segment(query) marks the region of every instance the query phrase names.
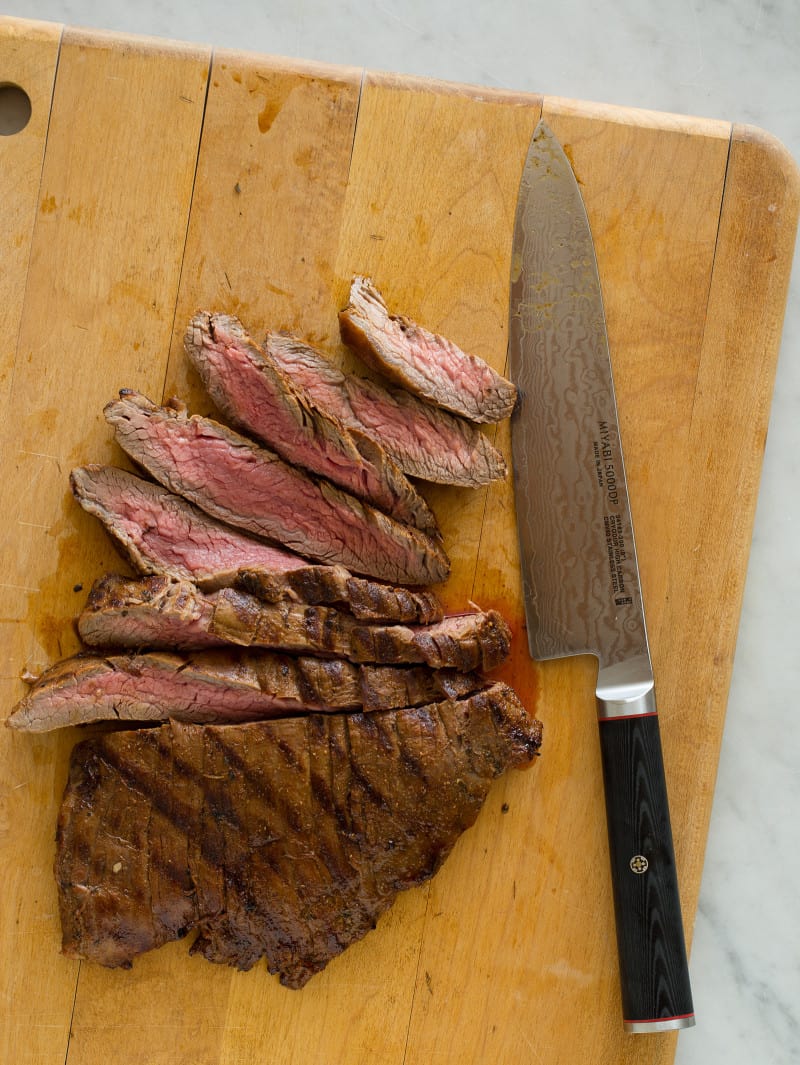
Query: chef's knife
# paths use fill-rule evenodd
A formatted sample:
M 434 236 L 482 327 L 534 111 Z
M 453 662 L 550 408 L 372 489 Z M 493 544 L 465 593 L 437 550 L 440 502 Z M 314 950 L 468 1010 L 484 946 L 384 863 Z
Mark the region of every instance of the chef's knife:
M 599 277 L 588 219 L 573 169 L 553 132 L 541 121 L 534 132 L 523 171 L 513 239 L 508 368 L 520 394 L 512 420 L 512 455 L 523 590 L 530 652 L 536 661 L 590 653 L 600 662 L 596 690 L 625 1029 L 634 1033 L 692 1027 L 694 1020 L 654 690 Z

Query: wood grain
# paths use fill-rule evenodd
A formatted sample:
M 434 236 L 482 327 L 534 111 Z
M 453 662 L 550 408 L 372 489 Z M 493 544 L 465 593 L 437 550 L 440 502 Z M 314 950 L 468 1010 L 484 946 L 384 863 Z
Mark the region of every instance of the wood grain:
M 35 216 L 7 406 L 2 432 L 3 477 L 0 492 L 7 551 L 0 595 L 4 705 L 11 706 L 25 690 L 18 676 L 24 667 L 36 669 L 78 648 L 71 620 L 93 576 L 116 558 L 107 541 L 70 499 L 67 477 L 73 463 L 113 456 L 101 410 L 123 381 L 134 382 L 143 389 L 160 388 L 164 373 L 204 100 L 207 57 L 201 52 L 66 31 L 61 44 L 43 167 L 40 152 L 31 152 L 26 187 L 35 191 Z M 54 827 L 73 733 L 66 733 L 45 746 L 23 742 L 8 729 L 0 733 L 3 795 L 0 841 L 9 904 L 2 907 L 2 956 L 16 961 L 2 968 L 9 987 L 4 1009 L 0 1059 L 10 1061 L 64 1061 L 79 966 L 60 957 L 57 907 L 52 871 Z M 52 74 L 56 66 L 51 34 L 27 34 L 30 69 Z M 162 151 L 162 121 L 173 135 L 169 156 Z M 41 109 L 50 105 L 39 86 L 36 123 L 42 133 Z
M 17 336 L 20 324 L 32 235 L 39 190 L 39 181 L 46 140 L 52 92 L 58 54 L 60 28 L 49 23 L 20 22 L 4 16 L 0 18 L 0 47 L 3 57 L 3 82 L 23 88 L 31 101 L 31 117 L 26 127 L 16 135 L 0 137 L 0 172 L 3 176 L 3 225 L 0 231 L 0 260 L 4 264 L 0 275 L 0 336 L 4 337 L 0 351 L 0 409 L 4 414 L 11 385 Z
M 443 334 L 501 371 L 504 364 L 511 229 L 525 150 L 540 112 L 540 99 L 488 93 L 479 98 L 454 86 L 445 91 L 435 84 L 371 74 L 365 78 L 336 265 L 338 306 L 344 305 L 351 278 L 358 273 L 372 276 L 391 310 L 408 315 L 431 330 Z M 439 520 L 452 562 L 451 576 L 441 593 L 451 609 L 463 609 L 472 589 L 478 543 L 487 497 L 486 490 L 429 487 L 425 492 Z M 338 351 L 345 365 L 364 373 L 364 366 L 340 345 Z
M 19 698 L 21 666 L 42 666 L 77 646 L 70 620 L 90 581 L 116 560 L 99 527 L 69 499 L 66 476 L 75 462 L 120 460 L 100 410 L 122 385 L 158 397 L 178 393 L 202 414 L 212 410 L 181 350 L 184 325 L 196 308 L 235 310 L 252 331 L 288 327 L 316 343 L 347 367 L 366 372 L 339 343 L 336 316 L 354 272 L 371 274 L 391 305 L 503 369 L 511 236 L 517 187 L 530 134 L 541 111 L 568 149 L 586 199 L 602 277 L 658 690 L 687 933 L 695 911 L 774 369 L 798 212 L 798 174 L 781 149 L 759 132 L 715 122 L 253 56 L 98 34 L 60 30 L 12 21 L 0 22 L 0 57 L 36 103 L 26 136 L 0 140 L 0 179 L 15 221 L 0 244 L 5 346 L 2 351 L 3 534 L 11 549 L 2 600 L 5 704 Z M 479 491 L 427 487 L 455 565 L 443 597 L 456 609 L 470 599 L 504 610 L 515 630 L 514 654 L 502 672 L 546 722 L 543 755 L 532 774 L 512 773 L 492 790 L 480 817 L 428 887 L 405 893 L 373 931 L 297 993 L 281 988 L 262 965 L 243 975 L 189 957 L 184 941 L 139 959 L 131 972 L 112 972 L 62 959 L 51 869 L 53 829 L 73 733 L 38 738 L 0 732 L 0 856 L 8 871 L 0 922 L 4 966 L 0 1059 L 23 1063 L 197 1065 L 377 1063 L 614 1061 L 669 1065 L 675 1035 L 628 1039 L 622 1033 L 591 659 L 533 665 L 527 655 L 518 584 L 513 492 L 508 482 Z M 487 430 L 509 456 L 508 424 Z

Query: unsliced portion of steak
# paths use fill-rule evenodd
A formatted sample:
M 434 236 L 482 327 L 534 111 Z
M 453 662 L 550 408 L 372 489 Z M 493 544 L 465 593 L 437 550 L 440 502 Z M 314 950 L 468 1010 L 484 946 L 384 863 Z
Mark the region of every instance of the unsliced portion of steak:
M 174 582 L 156 576 L 135 580 L 111 575 L 96 583 L 78 620 L 78 633 L 88 646 L 106 648 L 200 648 L 224 642 L 238 645 L 345 658 L 353 662 L 374 662 L 384 664 L 424 664 L 436 669 L 490 670 L 506 659 L 510 648 L 510 629 L 496 611 L 451 615 L 432 625 L 419 626 L 371 624 L 359 621 L 350 614 L 330 607 L 298 604 L 286 601 L 271 605 L 234 588 L 206 594 L 186 582 Z
M 374 710 L 421 705 L 446 697 L 461 697 L 487 685 L 477 674 L 431 670 L 424 667 L 361 666 L 339 659 L 322 659 L 306 656 L 295 657 L 267 651 L 203 651 L 190 656 L 156 651 L 144 654 L 80 655 L 61 661 L 42 674 L 12 712 L 6 723 L 17 730 L 43 732 L 67 726 L 107 720 L 155 721 L 175 720 L 198 723 L 235 723 L 317 711 L 355 709 Z
M 233 585 L 241 568 L 250 567 L 260 572 L 280 574 L 309 567 L 305 559 L 249 536 L 212 518 L 186 500 L 159 485 L 116 467 L 88 465 L 72 470 L 70 477 L 72 491 L 81 506 L 100 520 L 130 563 L 142 574 L 164 574 L 178 578 L 192 580 L 205 589 Z
M 516 400 L 516 388 L 481 359 L 467 354 L 446 338 L 434 334 L 407 318 L 390 314 L 382 296 L 370 279 L 358 276 L 352 283 L 348 305 L 339 313 L 340 329 L 343 340 L 359 354 L 370 366 L 433 404 L 477 422 L 497 422 L 510 415 Z
M 330 411 L 351 429 L 359 429 L 379 441 L 388 454 L 408 475 L 438 483 L 476 487 L 504 477 L 508 469 L 502 455 L 479 428 L 464 419 L 421 401 L 403 389 L 387 389 L 367 379 L 342 373 L 320 352 L 288 334 L 268 333 L 265 342 L 266 350 L 292 378 L 302 384 L 318 405 Z
M 233 424 L 262 441 L 286 461 L 321 476 L 397 519 L 414 525 L 433 535 L 440 535 L 433 514 L 422 496 L 414 489 L 398 466 L 374 442 L 367 440 L 362 452 L 359 442 L 341 422 L 318 408 L 299 382 L 294 382 L 250 337 L 238 319 L 230 315 L 203 313 L 193 316 L 184 339 L 185 349 L 216 406 Z
M 218 520 L 279 543 L 295 553 L 328 563 L 338 563 L 359 573 L 400 584 L 430 584 L 446 579 L 450 563 L 441 545 L 417 529 L 398 522 L 365 503 L 323 481 L 317 481 L 241 435 L 212 420 L 190 415 L 177 400 L 162 408 L 130 389 L 121 391 L 119 400 L 108 404 L 104 412 L 124 450 L 166 488 L 184 497 Z
M 210 961 L 248 970 L 262 957 L 286 987 L 300 988 L 338 954 L 367 933 L 401 890 L 424 882 L 438 870 L 461 833 L 474 823 L 493 780 L 507 769 L 530 767 L 541 744 L 541 724 L 529 716 L 511 689 L 499 683 L 464 700 L 447 700 L 416 709 L 389 710 L 370 714 L 327 714 L 230 726 L 199 726 L 173 722 L 158 728 L 111 732 L 76 745 L 58 820 L 56 866 L 63 954 L 113 967 L 129 967 L 137 955 L 199 929 L 191 949 Z
M 73 493 L 85 510 L 99 518 L 123 553 L 141 574 L 161 574 L 181 580 L 192 581 L 205 591 L 239 584 L 268 602 L 288 598 L 312 604 L 345 603 L 354 615 L 363 619 L 429 623 L 442 617 L 442 605 L 433 591 L 414 591 L 352 576 L 344 567 L 309 564 L 305 559 L 265 543 L 213 519 L 181 497 L 156 484 L 119 468 L 95 465 L 77 468 L 69 475 Z

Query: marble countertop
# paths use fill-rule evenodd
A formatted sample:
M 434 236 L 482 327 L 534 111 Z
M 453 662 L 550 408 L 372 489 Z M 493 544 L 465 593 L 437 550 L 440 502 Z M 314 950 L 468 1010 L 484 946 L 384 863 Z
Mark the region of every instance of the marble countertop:
M 754 124 L 774 133 L 800 161 L 800 14 L 796 0 L 630 0 L 566 0 L 548 5 L 523 0 L 489 4 L 468 0 L 340 0 L 296 0 L 269 4 L 248 0 L 232 5 L 202 0 L 28 0 L 14 12 L 27 17 L 125 31 L 527 91 Z M 800 688 L 797 611 L 800 600 L 800 494 L 797 475 L 800 450 L 800 268 L 796 263 L 790 290 L 702 886 L 690 959 L 698 1026 L 679 1036 L 676 1065 L 786 1065 L 800 1061 L 800 976 L 797 896 L 800 868 L 797 825 L 800 820 L 800 747 L 794 698 Z

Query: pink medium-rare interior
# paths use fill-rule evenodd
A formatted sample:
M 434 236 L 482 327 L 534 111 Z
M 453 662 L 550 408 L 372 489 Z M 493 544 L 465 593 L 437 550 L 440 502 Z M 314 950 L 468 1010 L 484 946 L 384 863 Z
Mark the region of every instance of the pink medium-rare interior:
M 113 506 L 121 527 L 144 555 L 191 578 L 242 568 L 262 568 L 272 572 L 287 572 L 307 564 L 303 559 L 249 537 L 244 534 L 204 516 L 199 521 L 190 505 L 164 507 L 159 500 L 147 494 L 117 494 L 112 501 L 105 501 L 107 508 Z
M 367 521 L 361 507 L 354 500 L 349 503 L 332 492 L 324 493 L 317 484 L 264 450 L 237 443 L 202 419 L 146 418 L 146 426 L 136 428 L 148 453 L 167 473 L 175 488 L 190 492 L 205 507 L 211 502 L 216 516 L 283 543 L 289 548 L 326 561 L 338 561 L 358 571 L 383 573 L 388 559 L 400 580 L 417 561 L 406 548 L 406 540 L 381 531 L 375 521 Z M 424 575 L 412 571 L 411 582 L 424 581 Z
M 135 672 L 109 669 L 101 673 L 83 677 L 73 686 L 65 686 L 45 692 L 47 709 L 46 719 L 49 725 L 54 719 L 89 721 L 119 717 L 157 720 L 169 716 L 179 716 L 182 720 L 201 721 L 219 720 L 223 716 L 244 720 L 274 716 L 278 713 L 302 710 L 304 705 L 300 700 L 277 697 L 252 688 L 202 681 L 196 676 L 185 677 L 181 672 L 158 669 L 145 669 Z M 34 695 L 30 703 L 33 712 L 37 700 Z
M 218 386 L 226 393 L 237 420 L 247 430 L 283 454 L 291 454 L 293 463 L 308 468 L 359 495 L 374 499 L 382 505 L 389 503 L 385 487 L 354 450 L 348 455 L 337 441 L 303 430 L 287 409 L 283 396 L 283 389 L 275 371 L 265 359 L 264 369 L 259 368 L 244 341 L 232 335 L 215 322 L 214 327 L 215 342 L 203 346 Z

